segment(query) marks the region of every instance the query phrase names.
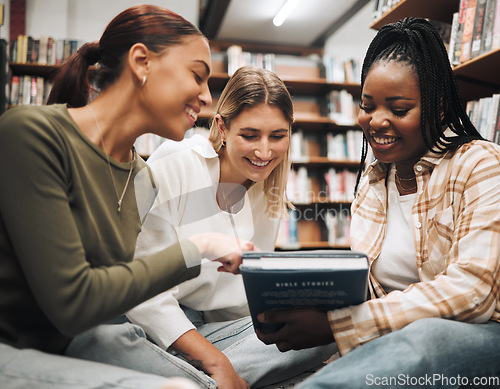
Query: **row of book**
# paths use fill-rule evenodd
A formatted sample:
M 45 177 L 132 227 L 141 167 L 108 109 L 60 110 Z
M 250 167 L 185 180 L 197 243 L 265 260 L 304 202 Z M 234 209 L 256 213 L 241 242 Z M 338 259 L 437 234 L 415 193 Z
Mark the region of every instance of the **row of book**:
M 500 0 L 460 0 L 459 10 L 453 14 L 449 47 L 449 57 L 452 65 L 457 65 L 489 52 L 496 50 L 500 48 Z
M 239 68 L 245 66 L 252 66 L 261 68 L 269 70 L 275 72 L 276 62 L 276 55 L 273 53 L 252 53 L 244 51 L 241 46 L 237 45 L 232 45 L 228 47 L 226 55 L 227 55 L 227 71 L 230 76 Z
M 331 55 L 323 55 L 323 63 L 325 70 L 325 77 L 327 82 L 336 83 L 361 83 L 361 68 L 363 59 L 359 58 L 352 58 L 346 61 Z
M 439 33 L 447 50 L 449 50 L 450 45 L 450 41 L 452 33 L 452 23 L 426 18 L 430 23 L 432 23 Z M 374 20 L 378 19 L 384 15 L 385 13 L 389 11 L 398 4 L 402 0 L 375 0 L 375 7 L 373 15 Z
M 401 0 L 374 0 L 374 4 L 373 19 L 376 20 L 380 18 L 388 11 L 392 8 L 396 6 Z
M 288 217 L 281 218 L 277 240 L 277 246 L 286 247 L 297 245 L 299 241 L 298 234 L 298 221 L 299 215 L 297 210 L 288 210 Z
M 49 36 L 43 35 L 39 38 L 34 38 L 27 35 L 20 35 L 10 44 L 9 57 L 11 62 L 22 63 L 28 63 L 44 65 L 60 65 L 78 50 L 84 42 L 82 41 L 66 39 L 56 39 Z
M 241 46 L 237 45 L 231 45 L 227 50 L 226 55 L 227 71 L 230 76 L 240 67 L 245 66 L 254 66 L 270 70 L 279 74 L 281 69 L 287 69 L 294 68 L 301 69 L 303 74 L 311 78 L 325 78 L 327 82 L 336 83 L 360 83 L 361 76 L 361 68 L 362 60 L 358 58 L 354 58 L 347 60 L 343 60 L 331 55 L 325 55 L 321 58 L 317 55 L 302 56 L 268 53 L 251 53 L 243 50 Z
M 363 138 L 363 132 L 360 130 L 348 130 L 344 133 L 337 133 L 335 134 L 330 132 L 326 134 L 327 153 L 327 157 L 332 160 L 346 160 L 358 162 L 361 158 L 361 153 Z
M 31 105 L 42 105 L 46 103 L 48 96 L 50 92 L 51 84 L 49 80 L 42 77 L 31 76 L 27 75 L 19 76 L 11 76 L 10 89 L 8 96 L 8 106 L 13 106 L 22 104 Z
M 352 129 L 339 133 L 328 132 L 325 134 L 316 134 L 298 129 L 292 132 L 291 139 L 291 158 L 292 162 L 305 162 L 309 161 L 311 156 L 326 156 L 329 160 L 336 161 L 351 161 L 355 162 L 360 161 L 363 135 L 362 130 Z
M 323 202 L 327 201 L 336 202 L 351 202 L 354 197 L 354 190 L 357 172 L 344 168 L 330 167 L 326 169 L 308 169 L 305 165 L 296 169 L 294 168 L 289 171 L 286 192 L 289 200 L 296 204 L 308 204 L 314 201 Z
M 331 210 L 326 213 L 326 218 L 325 222 L 326 226 L 327 240 L 329 245 L 336 246 L 349 246 L 349 235 L 350 231 L 351 219 L 350 213 L 345 216 L 343 212 L 338 212 L 335 210 Z
M 348 209 L 332 208 L 316 208 L 311 211 L 311 209 L 298 209 L 288 210 L 288 217 L 285 217 L 281 220 L 277 240 L 277 246 L 283 248 L 292 249 L 301 247 L 301 243 L 312 245 L 322 242 L 327 242 L 332 246 L 349 246 L 349 240 L 351 217 Z
M 302 119 L 308 120 L 308 118 L 329 118 L 335 124 L 339 126 L 358 127 L 357 119 L 359 111 L 359 105 L 360 99 L 354 96 L 346 90 L 333 90 L 321 96 L 294 96 L 294 108 L 297 120 Z
M 327 94 L 327 107 L 328 117 L 337 124 L 340 125 L 355 126 L 357 122 L 357 115 L 359 111 L 359 99 L 354 97 L 353 95 L 345 90 L 333 90 Z
M 484 138 L 500 145 L 500 94 L 494 94 L 493 96 L 481 98 L 480 99 L 467 102 L 466 107 L 467 112 L 472 122 Z
M 450 63 L 455 66 L 492 51 L 500 49 L 500 0 L 460 0 L 458 10 L 453 14 L 451 23 L 447 23 L 434 20 L 430 20 L 439 31 L 445 44 L 448 48 Z M 398 4 L 400 0 L 375 0 L 375 7 L 373 15 L 374 19 L 378 19 L 386 12 Z

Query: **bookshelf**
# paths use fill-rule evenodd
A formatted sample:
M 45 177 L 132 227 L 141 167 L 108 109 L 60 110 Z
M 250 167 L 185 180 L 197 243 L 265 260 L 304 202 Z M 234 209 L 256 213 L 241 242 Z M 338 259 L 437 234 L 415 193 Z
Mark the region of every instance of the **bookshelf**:
M 486 139 L 500 144 L 500 74 L 497 69 L 500 62 L 500 0 L 488 0 L 465 3 L 459 0 L 446 0 L 431 2 L 423 2 L 419 0 L 399 0 L 390 8 L 381 13 L 371 24 L 372 28 L 378 29 L 387 23 L 393 22 L 408 16 L 418 16 L 450 24 L 451 37 L 455 34 L 455 42 L 451 38 L 448 47 L 450 59 L 464 105 L 471 120 L 482 136 Z M 378 0 L 375 15 L 377 17 L 378 4 L 386 0 Z
M 58 65 L 45 65 L 29 63 L 23 63 L 9 62 L 10 77 L 9 78 L 9 96 L 7 96 L 8 104 L 8 108 L 20 104 L 40 105 L 44 104 L 49 94 L 52 83 L 52 79 L 55 75 L 59 67 Z
M 462 64 L 455 66 L 453 70 L 458 80 L 462 80 L 473 84 L 475 83 L 482 86 L 488 87 L 494 91 L 500 91 L 500 75 L 498 71 L 498 67 L 500 63 L 500 49 L 497 49 L 491 52 L 486 53 Z
M 51 82 L 57 71 L 63 62 L 76 52 L 83 42 L 69 39 L 56 39 L 44 35 L 38 38 L 20 34 L 16 39 L 11 41 L 9 49 L 10 93 L 8 97 L 10 107 L 19 104 L 32 104 L 39 105 L 44 104 L 48 96 L 51 86 Z
M 454 71 L 464 104 L 468 101 L 491 95 L 500 91 L 500 74 L 498 71 L 498 65 L 500 62 L 500 48 L 492 51 L 455 66 Z M 460 5 L 460 0 L 445 0 L 433 1 L 411 0 L 399 0 L 393 7 L 385 11 L 371 23 L 370 27 L 374 29 L 379 29 L 389 23 L 395 22 L 405 17 L 422 17 L 446 23 L 452 24 L 453 18 L 453 13 L 458 12 Z
M 312 149 L 307 155 L 294 159 L 292 154 L 292 176 L 300 169 L 306 169 L 309 177 L 307 200 L 295 199 L 288 193 L 296 208 L 295 213 L 298 217 L 292 216 L 289 220 L 290 224 L 295 223 L 295 238 L 290 239 L 289 231 L 278 238 L 278 249 L 321 249 L 326 248 L 349 249 L 348 226 L 350 222 L 350 200 L 335 198 L 325 190 L 324 176 L 332 169 L 349 171 L 354 175 L 359 165 L 359 159 L 336 158 L 328 157 L 324 149 L 327 134 L 344 134 L 351 130 L 362 131 L 356 123 L 340 124 L 325 112 L 325 102 L 332 91 L 345 91 L 357 99 L 360 95 L 360 83 L 355 81 L 341 82 L 331 82 L 325 78 L 325 71 L 322 67 L 322 49 L 290 47 L 267 45 L 241 44 L 241 49 L 256 53 L 269 53 L 276 55 L 295 56 L 299 58 L 311 58 L 312 62 L 316 61 L 316 65 L 312 66 L 281 62 L 277 59 L 273 70 L 280 76 L 291 93 L 294 104 L 295 120 L 292 135 L 299 131 L 314 139 Z M 240 44 L 233 42 L 211 42 L 213 71 L 209 81 L 209 86 L 213 96 L 212 106 L 203 108 L 198 117 L 197 127 L 209 127 L 209 122 L 215 111 L 218 96 L 229 79 L 228 50 L 231 46 Z M 341 231 L 333 231 L 327 227 L 333 216 L 343 215 Z M 291 227 L 281 225 L 280 235 Z M 346 191 L 353 192 L 354 185 Z
M 452 22 L 452 13 L 458 11 L 460 0 L 443 0 L 433 1 L 411 0 L 400 0 L 395 6 L 389 9 L 374 20 L 370 26 L 370 28 L 377 30 L 389 23 L 395 22 L 408 16 L 429 18 L 440 21 L 450 23 Z
M 29 75 L 42 77 L 52 79 L 61 65 L 43 65 L 39 64 L 23 63 L 9 62 L 9 66 L 13 75 L 19 76 L 24 75 Z

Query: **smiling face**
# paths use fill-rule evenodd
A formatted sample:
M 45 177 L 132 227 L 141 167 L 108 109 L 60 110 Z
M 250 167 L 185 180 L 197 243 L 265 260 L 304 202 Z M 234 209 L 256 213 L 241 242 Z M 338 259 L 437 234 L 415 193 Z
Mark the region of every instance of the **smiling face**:
M 256 106 L 243 109 L 240 114 L 231 121 L 230 129 L 227 129 L 219 117 L 218 126 L 226 146 L 220 157 L 221 169 L 221 175 L 220 182 L 229 182 L 244 185 L 253 182 L 264 181 L 283 159 L 289 149 L 289 132 L 290 124 L 286 119 L 283 113 L 279 108 L 266 104 L 261 104 Z
M 208 42 L 201 36 L 189 36 L 182 43 L 171 47 L 163 54 L 152 57 L 146 83 L 143 88 L 147 97 L 144 106 L 149 116 L 149 121 L 153 127 L 151 131 L 161 136 L 175 140 L 182 140 L 186 131 L 194 126 L 197 116 L 202 106 L 211 104 L 211 97 L 208 85 L 208 79 L 210 74 L 211 58 Z
M 421 99 L 418 78 L 414 70 L 406 63 L 392 61 L 375 63 L 366 77 L 362 93 L 362 101 L 358 121 L 373 151 L 374 155 L 380 162 L 395 163 L 401 176 L 413 176 L 413 165 L 427 152 L 421 129 Z

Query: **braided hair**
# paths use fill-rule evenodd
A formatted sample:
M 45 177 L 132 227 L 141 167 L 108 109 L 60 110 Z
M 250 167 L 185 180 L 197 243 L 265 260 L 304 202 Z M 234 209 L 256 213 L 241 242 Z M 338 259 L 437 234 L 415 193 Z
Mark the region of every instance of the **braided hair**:
M 367 75 L 374 64 L 381 62 L 389 62 L 394 61 L 404 63 L 414 69 L 418 77 L 421 99 L 421 129 L 423 138 L 427 147 L 438 153 L 445 153 L 475 139 L 483 139 L 468 117 L 461 99 L 454 74 L 450 64 L 447 52 L 439 33 L 433 25 L 425 19 L 409 17 L 382 27 L 370 44 L 362 66 L 361 81 L 361 91 Z M 363 135 L 362 155 L 355 188 L 356 193 L 365 164 L 368 148 L 368 141 Z M 452 130 L 451 136 L 444 133 L 448 129 Z

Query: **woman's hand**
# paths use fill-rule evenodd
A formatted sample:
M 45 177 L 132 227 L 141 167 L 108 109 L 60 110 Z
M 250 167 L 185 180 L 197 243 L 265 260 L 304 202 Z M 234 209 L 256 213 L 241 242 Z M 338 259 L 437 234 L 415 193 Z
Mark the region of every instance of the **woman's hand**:
M 334 337 L 328 319 L 327 312 L 314 309 L 293 309 L 291 310 L 284 310 L 268 311 L 258 315 L 258 321 L 265 323 L 284 323 L 284 326 L 277 331 L 272 333 L 264 333 L 260 330 L 256 328 L 256 333 L 259 339 L 266 344 L 276 344 L 279 350 L 283 352 L 291 350 L 297 350 L 324 345 L 334 342 Z
M 250 241 L 239 239 L 235 237 L 219 233 L 203 233 L 201 234 L 194 235 L 189 238 L 197 247 L 203 257 L 213 261 L 215 260 L 221 262 L 222 265 L 218 268 L 218 271 L 229 272 L 235 274 L 239 274 L 239 267 L 242 261 L 242 253 L 245 251 L 253 251 L 257 249 L 254 244 Z
M 216 381 L 218 389 L 250 389 L 250 387 L 245 380 L 238 375 L 230 363 L 225 366 L 221 366 L 210 375 L 213 380 Z
M 249 389 L 249 385 L 237 374 L 228 358 L 209 341 L 193 329 L 186 332 L 177 339 L 171 346 L 178 353 L 196 368 L 204 372 L 208 375 L 216 382 L 219 389 Z

